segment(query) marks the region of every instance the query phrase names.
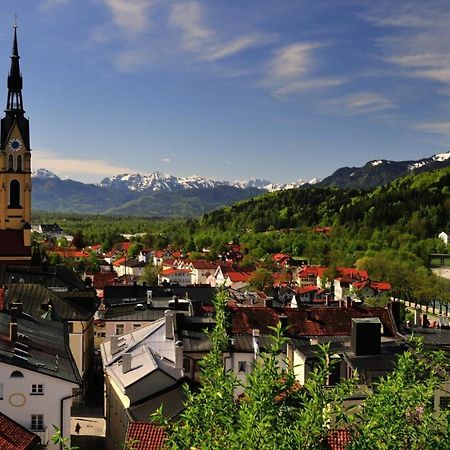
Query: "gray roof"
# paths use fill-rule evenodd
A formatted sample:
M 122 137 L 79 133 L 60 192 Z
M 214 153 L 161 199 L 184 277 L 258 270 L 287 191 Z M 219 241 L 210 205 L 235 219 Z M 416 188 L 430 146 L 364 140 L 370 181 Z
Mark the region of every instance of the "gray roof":
M 162 404 L 163 407 L 163 417 L 172 419 L 178 417 L 185 408 L 184 404 L 186 400 L 186 396 L 182 385 L 178 384 L 171 387 L 132 406 L 127 411 L 129 417 L 134 421 L 148 421 L 150 414 L 154 413 Z
M 123 306 L 118 306 L 109 308 L 105 311 L 103 316 L 103 320 L 108 321 L 150 321 L 154 321 L 163 318 L 165 309 L 136 309 L 134 305 L 125 305 Z
M 450 329 L 426 328 L 419 327 L 415 327 L 409 328 L 404 327 L 401 329 L 401 333 L 406 340 L 409 340 L 412 336 L 417 337 L 423 338 L 424 344 L 427 347 L 434 349 L 450 350 Z
M 94 314 L 97 308 L 95 297 L 90 296 L 85 299 L 81 297 L 71 298 L 64 298 L 52 291 L 38 284 L 22 284 L 20 283 L 7 285 L 7 293 L 5 300 L 5 305 L 8 306 L 12 303 L 20 302 L 23 306 L 23 311 L 36 318 L 41 317 L 48 311 L 46 305 L 51 304 L 53 313 L 51 318 L 54 320 L 89 320 Z
M 23 314 L 18 318 L 18 338 L 16 342 L 11 342 L 9 338 L 9 325 L 11 317 L 10 312 L 0 312 L 0 361 L 11 365 L 41 373 L 81 385 L 81 379 L 69 347 L 67 330 L 63 324 L 55 322 L 50 322 L 43 319 L 35 319 Z

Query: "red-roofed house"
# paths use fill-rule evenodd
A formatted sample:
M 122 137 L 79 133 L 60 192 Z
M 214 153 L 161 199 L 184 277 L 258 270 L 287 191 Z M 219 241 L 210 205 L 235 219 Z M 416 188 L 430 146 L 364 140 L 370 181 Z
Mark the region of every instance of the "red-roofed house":
M 252 274 L 251 272 L 230 271 L 226 273 L 225 278 L 225 283 L 224 283 L 226 287 L 230 287 L 234 289 L 237 289 L 245 286 L 248 285 L 249 280 Z
M 352 285 L 353 288 L 357 293 L 358 298 L 362 300 L 368 297 L 375 297 L 388 292 L 391 290 L 391 284 L 388 282 L 374 282 L 370 280 L 366 280 L 359 282 L 354 282 Z
M 135 422 L 129 424 L 127 432 L 126 441 L 134 450 L 159 450 L 162 448 L 167 435 L 163 427 L 159 427 L 149 422 Z
M 301 303 L 312 303 L 316 296 L 317 292 L 322 289 L 316 286 L 311 285 L 297 288 L 294 288 L 294 295 L 291 300 L 291 307 L 296 308 Z
M 216 262 L 212 262 L 204 260 L 193 260 L 191 261 L 185 261 L 184 267 L 190 269 L 192 274 L 192 284 L 209 284 L 209 279 L 215 272 L 220 263 Z
M 323 266 L 308 266 L 304 267 L 300 267 L 296 272 L 294 277 L 294 281 L 301 287 L 310 285 L 314 285 L 321 286 L 321 282 L 327 267 Z
M 0 450 L 34 450 L 40 448 L 40 439 L 36 434 L 28 430 L 7 416 L 0 412 Z
M 190 269 L 186 269 L 174 267 L 172 267 L 161 271 L 158 275 L 158 284 L 168 283 L 171 284 L 176 284 L 182 286 L 187 286 L 192 284 L 191 279 L 192 274 Z
M 344 298 L 352 293 L 354 283 L 360 282 L 368 280 L 368 275 L 367 271 L 363 270 L 359 270 L 351 268 L 337 268 L 340 276 L 334 280 L 334 297 L 337 301 Z

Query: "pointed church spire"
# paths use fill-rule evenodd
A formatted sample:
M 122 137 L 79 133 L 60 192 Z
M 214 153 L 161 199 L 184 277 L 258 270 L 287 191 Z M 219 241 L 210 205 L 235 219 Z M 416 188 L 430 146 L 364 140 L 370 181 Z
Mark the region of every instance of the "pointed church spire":
M 17 38 L 17 15 L 16 17 L 14 27 L 14 32 L 13 45 L 11 57 L 11 65 L 9 74 L 8 79 L 8 94 L 7 105 L 6 110 L 9 111 L 13 110 L 23 112 L 22 85 L 23 85 L 19 62 L 20 56 L 19 57 Z

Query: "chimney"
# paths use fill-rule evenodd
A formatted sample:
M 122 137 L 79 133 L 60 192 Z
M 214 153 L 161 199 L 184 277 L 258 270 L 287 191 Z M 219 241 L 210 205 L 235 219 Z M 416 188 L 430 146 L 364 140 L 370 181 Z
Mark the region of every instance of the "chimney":
M 255 359 L 258 357 L 259 353 L 259 342 L 260 330 L 258 329 L 252 329 L 252 341 L 254 353 L 254 357 Z
M 151 290 L 147 290 L 147 309 L 151 309 L 152 305 L 153 291 Z
M 124 353 L 122 356 L 122 371 L 124 374 L 130 371 L 131 371 L 132 355 L 131 353 Z
M 270 308 L 274 307 L 273 306 L 273 299 L 271 298 L 266 298 L 265 297 L 264 302 L 265 307 Z
M 420 311 L 419 309 L 415 309 L 414 312 L 414 325 L 416 326 L 420 326 Z
M 21 302 L 15 302 L 10 304 L 10 309 L 15 317 L 20 316 L 23 310 L 23 306 Z
M 15 342 L 17 340 L 18 332 L 18 325 L 15 319 L 11 319 L 10 324 L 9 322 L 10 340 L 11 342 Z
M 184 358 L 183 351 L 183 342 L 180 340 L 175 342 L 175 361 L 174 361 L 176 370 L 177 369 L 183 369 L 183 356 Z
M 401 303 L 398 301 L 392 301 L 390 304 L 392 315 L 395 324 L 397 328 L 399 328 L 401 324 Z
M 118 336 L 112 336 L 110 340 L 110 349 L 111 355 L 113 355 L 117 353 L 119 349 L 118 344 Z
M 329 294 L 325 294 L 325 306 L 329 306 L 330 302 L 330 296 Z
M 352 308 L 352 300 L 350 296 L 347 296 L 346 299 L 346 308 Z
M 165 338 L 168 339 L 174 339 L 174 315 L 172 311 L 166 309 L 165 314 Z
M 369 318 L 352 318 L 351 339 L 351 350 L 354 352 L 355 356 L 372 355 L 380 354 L 381 350 L 381 320 L 377 317 L 371 317 Z

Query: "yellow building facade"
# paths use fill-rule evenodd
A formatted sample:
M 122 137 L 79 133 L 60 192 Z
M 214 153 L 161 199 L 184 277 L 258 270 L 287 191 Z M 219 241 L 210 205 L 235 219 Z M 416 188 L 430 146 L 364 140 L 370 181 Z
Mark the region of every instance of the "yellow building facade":
M 29 264 L 31 260 L 31 160 L 29 129 L 29 122 L 25 115 L 22 94 L 22 76 L 20 70 L 17 37 L 17 26 L 14 27 L 13 47 L 11 57 L 11 66 L 7 81 L 8 89 L 7 103 L 4 116 L 1 121 L 0 134 L 0 263 L 15 264 Z

